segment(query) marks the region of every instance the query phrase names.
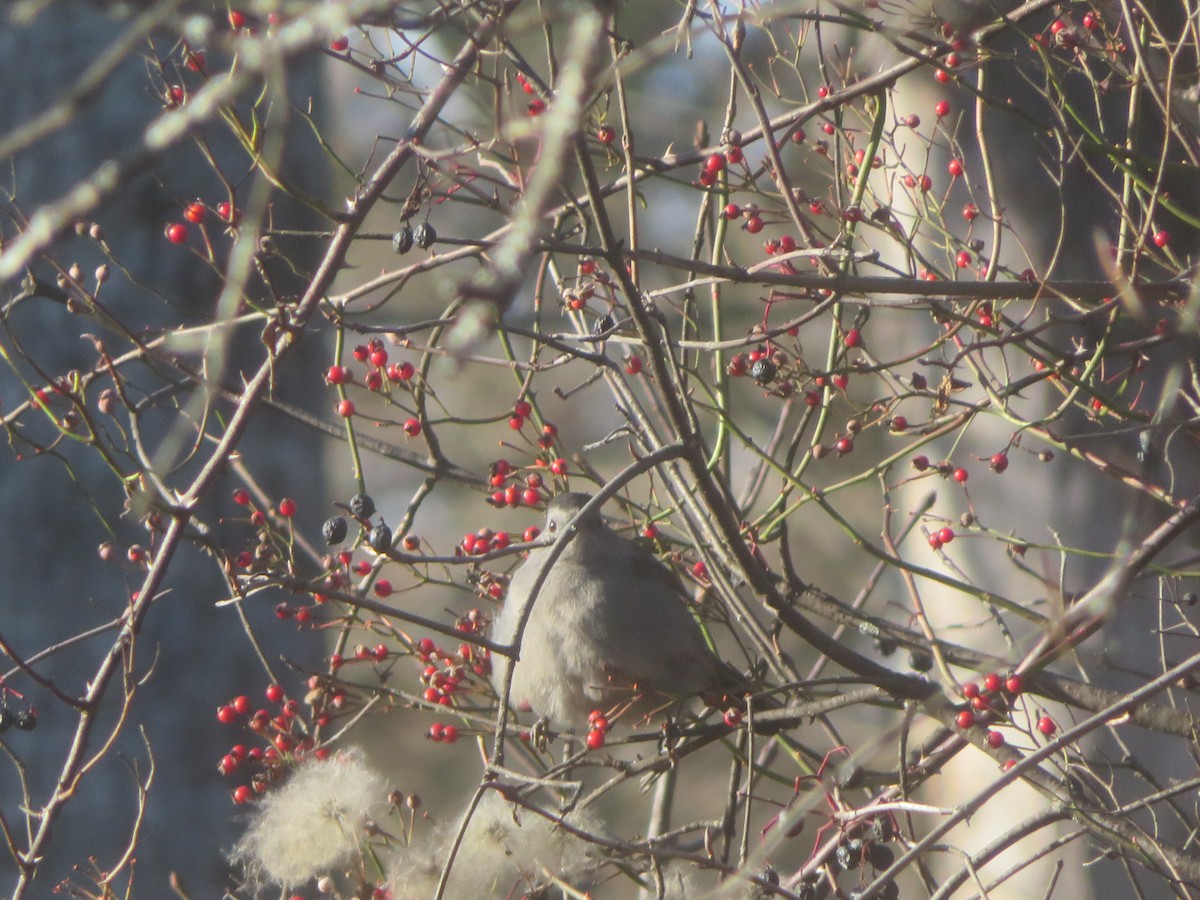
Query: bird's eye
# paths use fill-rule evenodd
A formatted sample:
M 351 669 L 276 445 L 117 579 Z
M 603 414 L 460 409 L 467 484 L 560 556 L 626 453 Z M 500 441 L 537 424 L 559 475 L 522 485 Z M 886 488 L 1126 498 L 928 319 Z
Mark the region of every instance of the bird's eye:
M 556 520 L 550 520 L 547 525 L 547 530 L 554 533 L 557 529 L 558 525 Z

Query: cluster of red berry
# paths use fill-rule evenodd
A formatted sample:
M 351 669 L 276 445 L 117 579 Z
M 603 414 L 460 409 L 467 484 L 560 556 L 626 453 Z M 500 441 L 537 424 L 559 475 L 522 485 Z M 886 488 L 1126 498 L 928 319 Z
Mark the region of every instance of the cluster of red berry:
M 607 734 L 611 727 L 609 720 L 600 709 L 594 709 L 588 714 L 588 730 L 585 741 L 589 749 L 598 749 L 604 746 Z
M 207 242 L 207 232 L 205 226 L 210 211 L 208 205 L 197 199 L 184 208 L 183 217 L 187 223 L 200 226 Z M 213 209 L 217 218 L 223 225 L 232 227 L 236 224 L 241 214 L 230 201 L 221 201 Z M 189 237 L 189 226 L 181 221 L 167 224 L 163 234 L 169 242 L 176 244 L 185 244 Z
M 415 366 L 409 361 L 391 362 L 383 340 L 375 337 L 365 345 L 359 345 L 353 348 L 352 355 L 356 361 L 364 364 L 365 370 L 362 376 L 362 386 L 367 390 L 390 398 L 392 390 L 399 386 L 407 386 L 416 374 Z M 336 364 L 328 368 L 325 376 L 327 383 L 339 388 L 356 383 L 354 372 L 347 366 Z M 336 405 L 336 413 L 343 418 L 351 418 L 357 411 L 355 402 L 344 395 Z M 405 434 L 412 438 L 420 435 L 423 429 L 422 423 L 414 416 L 410 416 L 401 424 Z
M 985 726 L 1006 721 L 1013 702 L 1024 690 L 1024 680 L 1022 676 L 1013 674 L 1003 678 L 994 672 L 984 675 L 982 687 L 977 682 L 969 682 L 963 685 L 962 692 L 966 705 L 956 714 L 955 721 L 959 728 L 966 730 L 978 725 Z M 1052 736 L 1057 731 L 1057 725 L 1049 715 L 1041 714 L 1036 723 L 1036 729 L 1046 737 Z M 984 739 L 990 748 L 997 749 L 1005 744 L 1004 733 L 989 727 Z
M 312 752 L 317 759 L 326 759 L 329 750 L 316 746 L 311 730 L 300 715 L 300 703 L 293 698 L 287 698 L 281 685 L 271 684 L 264 691 L 268 702 L 279 708 L 274 715 L 264 708 L 253 709 L 253 703 L 247 695 L 237 696 L 218 709 L 217 718 L 220 723 L 231 726 L 240 723 L 263 742 L 262 746 L 247 747 L 244 743 L 235 743 L 219 762 L 217 768 L 222 775 L 229 776 L 251 767 L 249 782 L 238 786 L 230 793 L 235 803 L 243 804 L 269 789 L 281 776 L 283 765 L 290 760 L 297 760 Z M 328 722 L 328 714 L 315 712 L 312 726 L 319 727 Z
M 492 670 L 490 651 L 467 642 L 462 642 L 453 654 L 439 647 L 431 638 L 421 638 L 414 647 L 417 657 L 424 665 L 420 673 L 421 695 L 426 702 L 450 708 L 455 706 L 457 697 L 464 691 L 476 687 L 477 682 L 486 681 Z M 459 735 L 457 726 L 434 723 L 426 735 L 435 742 L 455 743 Z M 473 618 L 474 623 L 481 623 L 485 620 L 480 613 Z M 472 630 L 473 626 L 468 625 L 465 630 Z

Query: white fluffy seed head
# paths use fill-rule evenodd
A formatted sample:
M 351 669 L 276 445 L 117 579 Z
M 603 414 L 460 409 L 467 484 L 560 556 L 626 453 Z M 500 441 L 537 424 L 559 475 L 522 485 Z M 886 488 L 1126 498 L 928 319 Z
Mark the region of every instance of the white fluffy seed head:
M 368 767 L 358 752 L 343 752 L 322 761 L 312 760 L 301 765 L 286 784 L 263 799 L 254 814 L 248 829 L 233 851 L 233 859 L 244 864 L 251 879 L 276 883 L 286 888 L 303 883 L 350 861 L 358 851 L 363 825 L 375 805 L 386 802 L 387 790 L 384 779 Z

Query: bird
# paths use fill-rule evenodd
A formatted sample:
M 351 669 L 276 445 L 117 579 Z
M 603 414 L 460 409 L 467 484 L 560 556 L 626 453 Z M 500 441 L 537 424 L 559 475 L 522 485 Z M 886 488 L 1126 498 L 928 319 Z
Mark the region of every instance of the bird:
M 651 711 L 683 698 L 721 688 L 723 664 L 715 656 L 690 608 L 690 598 L 675 573 L 649 552 L 607 527 L 596 508 L 575 523 L 576 533 L 553 564 L 538 591 L 514 661 L 504 656 L 492 672 L 493 685 L 500 694 L 509 667 L 514 665 L 510 701 L 517 709 L 530 710 L 555 729 L 569 731 L 586 726 L 592 710 L 607 711 L 627 705 L 638 711 Z M 493 623 L 493 639 L 506 644 L 514 643 L 520 618 L 551 549 L 538 546 L 512 574 L 505 604 Z M 545 532 L 561 540 L 568 524 L 592 497 L 578 492 L 554 496 L 547 506 Z

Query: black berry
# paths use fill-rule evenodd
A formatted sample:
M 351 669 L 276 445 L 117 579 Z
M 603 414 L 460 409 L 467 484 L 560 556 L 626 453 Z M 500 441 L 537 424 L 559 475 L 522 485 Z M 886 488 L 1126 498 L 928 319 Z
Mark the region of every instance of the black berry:
M 325 540 L 329 545 L 335 545 L 340 543 L 346 538 L 348 529 L 347 523 L 344 517 L 340 516 L 335 516 L 326 520 L 322 527 L 322 533 Z
M 417 246 L 423 249 L 427 249 L 434 243 L 437 238 L 436 230 L 429 223 L 423 223 L 417 226 L 413 233 Z
M 414 241 L 414 234 L 412 229 L 409 225 L 405 225 L 392 236 L 392 247 L 394 252 L 399 255 L 405 254 L 412 248 Z
M 380 524 L 374 528 L 369 532 L 367 541 L 369 546 L 377 553 L 382 554 L 386 554 L 391 550 L 392 542 L 392 530 L 385 524 Z

